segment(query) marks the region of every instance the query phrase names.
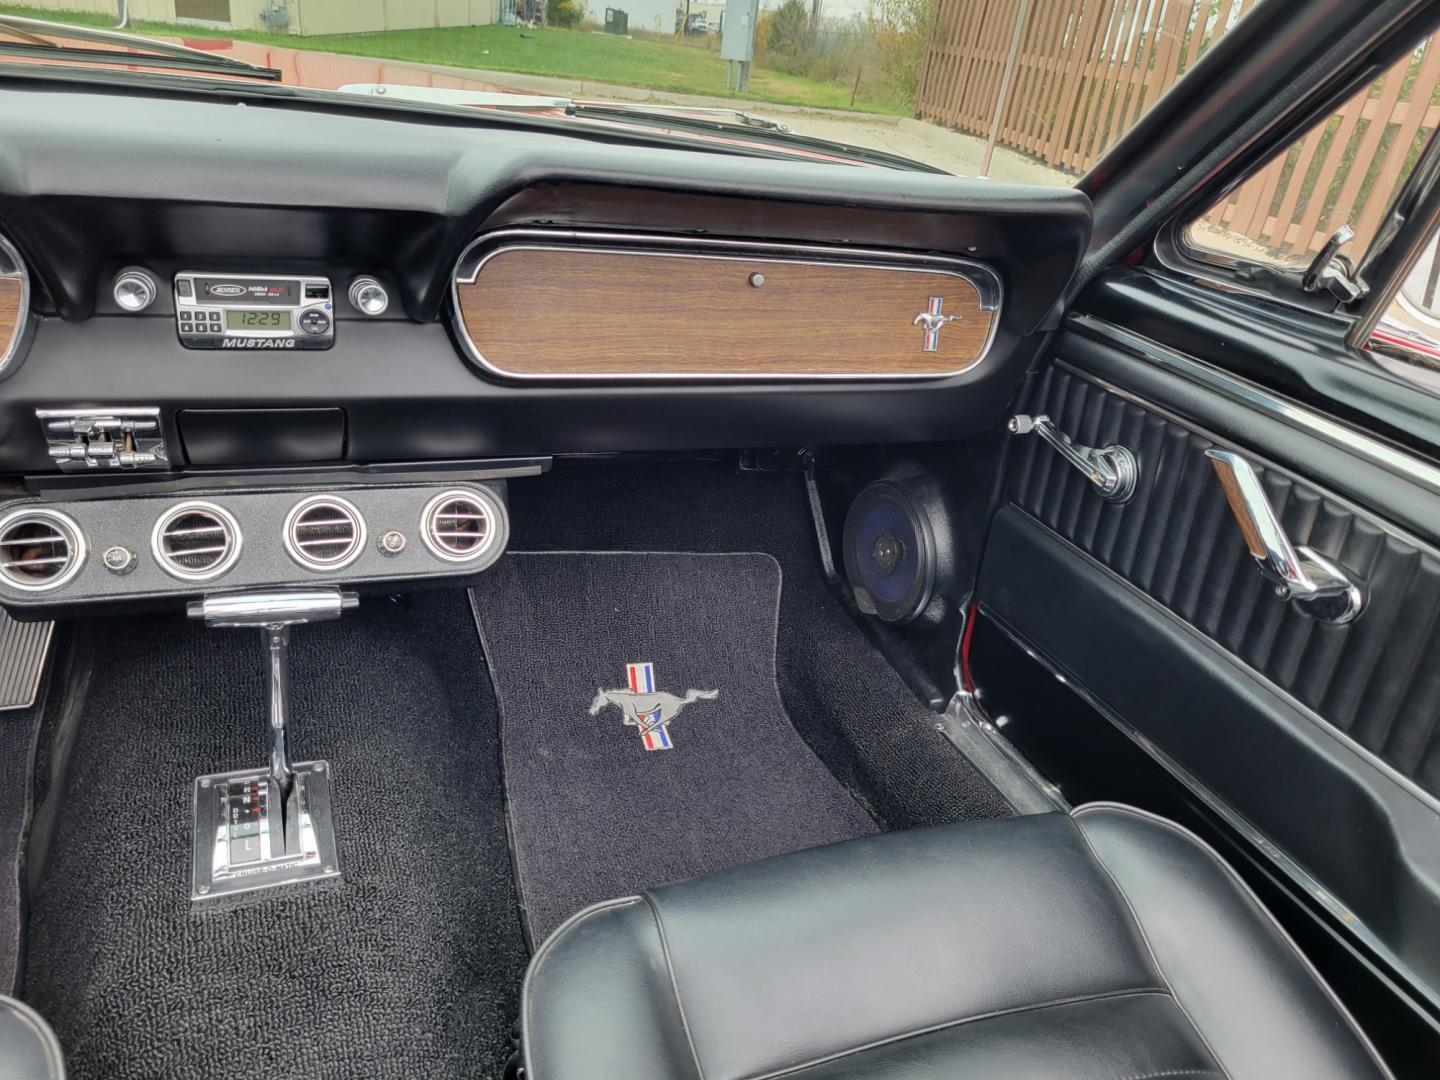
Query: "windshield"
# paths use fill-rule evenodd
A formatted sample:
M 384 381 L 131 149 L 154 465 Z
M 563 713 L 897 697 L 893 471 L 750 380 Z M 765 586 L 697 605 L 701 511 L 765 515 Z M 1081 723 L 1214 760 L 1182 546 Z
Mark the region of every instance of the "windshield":
M 333 0 L 150 0 L 141 5 L 92 0 L 33 0 L 27 5 L 0 4 L 0 65 L 37 64 L 108 71 L 116 80 L 164 72 L 168 77 L 268 79 L 290 86 L 425 108 L 503 110 L 591 125 L 626 126 L 709 143 L 715 149 L 874 167 L 913 168 L 1047 185 L 1070 185 L 1256 3 L 1252 0 L 610 0 L 407 0 L 380 5 Z M 127 45 L 109 35 L 67 36 L 64 28 L 115 29 L 144 37 Z

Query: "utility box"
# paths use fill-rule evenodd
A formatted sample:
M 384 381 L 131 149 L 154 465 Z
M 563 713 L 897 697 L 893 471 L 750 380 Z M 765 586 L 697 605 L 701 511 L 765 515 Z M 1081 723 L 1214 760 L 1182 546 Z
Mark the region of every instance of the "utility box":
M 747 64 L 753 60 L 755 36 L 758 18 L 759 0 L 726 0 L 723 22 L 720 56 L 722 60 L 735 61 Z

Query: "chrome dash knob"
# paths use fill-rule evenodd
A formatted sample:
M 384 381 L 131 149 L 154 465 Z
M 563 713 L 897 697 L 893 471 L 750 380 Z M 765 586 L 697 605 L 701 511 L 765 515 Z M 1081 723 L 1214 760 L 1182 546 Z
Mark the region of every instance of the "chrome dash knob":
M 139 268 L 131 267 L 123 270 L 116 277 L 113 287 L 113 296 L 116 303 L 122 310 L 133 313 L 137 313 L 149 307 L 155 300 L 158 294 L 158 287 L 154 278 L 146 271 Z
M 348 295 L 351 304 L 356 310 L 369 317 L 378 317 L 388 309 L 389 301 L 388 293 L 382 284 L 371 276 L 361 276 L 354 279 L 349 286 Z

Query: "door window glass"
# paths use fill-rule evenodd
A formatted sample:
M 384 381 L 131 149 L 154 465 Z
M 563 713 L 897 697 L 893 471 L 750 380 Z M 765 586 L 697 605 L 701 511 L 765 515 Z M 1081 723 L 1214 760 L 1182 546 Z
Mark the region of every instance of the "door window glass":
M 1356 234 L 1344 250 L 1357 261 L 1373 241 L 1389 207 L 1440 120 L 1440 46 L 1430 37 L 1270 162 L 1187 225 L 1186 240 L 1195 253 L 1298 270 L 1306 268 L 1338 228 L 1348 224 Z

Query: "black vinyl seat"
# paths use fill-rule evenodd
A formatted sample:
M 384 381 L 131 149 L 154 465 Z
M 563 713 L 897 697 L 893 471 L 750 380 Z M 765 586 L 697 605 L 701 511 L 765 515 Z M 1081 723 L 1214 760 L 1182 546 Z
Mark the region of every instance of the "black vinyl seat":
M 46 1021 L 27 1004 L 0 994 L 0 1080 L 64 1080 L 65 1068 L 59 1044 Z
M 1180 827 L 1129 807 L 1095 804 L 1075 811 L 943 826 L 870 837 L 757 862 L 589 907 L 548 937 L 531 962 L 521 1009 L 527 1080 L 754 1080 L 783 1076 L 806 1080 L 917 1078 L 1116 1080 L 1284 1080 L 1389 1076 L 1373 1049 L 1319 976 L 1245 886 L 1211 849 Z

